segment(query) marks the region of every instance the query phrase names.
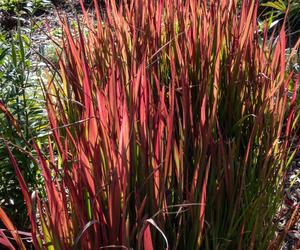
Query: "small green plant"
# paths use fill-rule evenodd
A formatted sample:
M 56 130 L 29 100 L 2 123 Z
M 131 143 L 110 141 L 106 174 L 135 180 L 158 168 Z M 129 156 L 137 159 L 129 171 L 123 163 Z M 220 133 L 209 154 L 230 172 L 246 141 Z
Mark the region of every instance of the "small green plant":
M 26 6 L 27 7 L 24 7 L 25 10 L 32 15 L 34 15 L 38 13 L 43 12 L 49 9 L 52 5 L 50 0 L 35 0 L 33 1 L 27 1 Z
M 286 23 L 285 23 L 288 40 L 288 46 L 291 47 L 296 44 L 297 40 L 299 39 L 300 31 L 300 2 L 297 0 L 281 0 L 277 1 L 261 1 L 261 9 L 263 15 L 268 18 L 269 22 L 275 24 L 280 28 L 286 16 Z
M 16 14 L 22 14 L 22 12 L 24 12 L 31 15 L 34 15 L 39 12 L 43 12 L 48 9 L 51 5 L 51 1 L 49 0 L 0 0 L 0 10 L 2 10 L 10 12 Z
M 24 4 L 24 0 L 1 0 L 0 3 L 0 9 L 2 10 L 15 12 L 19 10 L 22 4 Z
M 20 187 L 17 180 L 14 169 L 12 168 L 8 153 L 5 147 L 5 142 L 14 148 L 13 152 L 31 192 L 40 182 L 38 167 L 30 156 L 32 152 L 30 141 L 33 137 L 39 137 L 47 128 L 47 123 L 45 119 L 45 111 L 42 104 L 39 100 L 42 100 L 39 88 L 38 79 L 33 72 L 34 68 L 31 62 L 32 54 L 29 37 L 22 33 L 20 27 L 17 33 L 8 38 L 7 34 L 1 33 L 0 38 L 0 102 L 5 104 L 12 115 L 16 117 L 20 131 L 15 131 L 9 118 L 3 113 L 0 114 L 0 206 L 5 208 L 14 224 L 20 229 L 27 230 L 29 225 L 25 204 L 22 196 Z

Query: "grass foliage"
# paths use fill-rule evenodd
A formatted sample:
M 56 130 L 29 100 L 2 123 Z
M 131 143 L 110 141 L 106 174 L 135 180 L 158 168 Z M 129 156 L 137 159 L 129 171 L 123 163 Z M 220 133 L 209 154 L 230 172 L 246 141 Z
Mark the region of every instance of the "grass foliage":
M 29 193 L 24 180 L 10 150 L 10 156 L 24 195 L 31 224 L 33 242 L 36 249 L 106 249 L 110 247 L 129 249 L 265 249 L 269 246 L 275 248 L 280 242 L 269 243 L 274 235 L 275 226 L 271 222 L 281 198 L 281 178 L 287 165 L 290 142 L 298 116 L 296 101 L 299 77 L 292 71 L 285 71 L 289 60 L 285 55 L 286 43 L 285 30 L 281 30 L 278 38 L 267 39 L 267 22 L 262 33 L 257 31 L 257 1 L 244 1 L 239 9 L 235 0 L 197 1 L 193 0 L 161 1 L 143 0 L 121 1 L 117 4 L 112 0 L 107 2 L 104 16 L 100 11 L 95 0 L 95 16 L 90 16 L 83 7 L 83 20 L 72 26 L 65 17 L 60 20 L 63 33 L 62 50 L 58 70 L 54 70 L 45 89 L 46 104 L 51 130 L 47 143 L 43 145 L 33 142 L 43 176 L 46 199 L 41 199 L 38 192 Z M 15 230 L 1 209 L 0 216 L 9 230 Z M 1 105 L 1 109 L 9 119 L 13 119 L 5 106 Z M 11 233 L 22 249 L 18 234 Z M 1 243 L 9 244 L 6 236 L 2 234 Z M 14 129 L 18 132 L 18 126 L 15 122 Z

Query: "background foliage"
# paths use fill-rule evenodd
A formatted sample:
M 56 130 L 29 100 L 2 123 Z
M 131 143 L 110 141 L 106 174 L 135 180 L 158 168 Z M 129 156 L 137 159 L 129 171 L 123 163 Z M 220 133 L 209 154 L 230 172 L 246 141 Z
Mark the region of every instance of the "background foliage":
M 33 14 L 36 14 L 40 12 L 43 12 L 50 7 L 52 1 L 48 0 L 0 0 L 0 10 L 7 11 L 11 13 L 18 14 L 22 14 L 22 12 Z
M 0 115 L 0 205 L 5 208 L 12 220 L 19 229 L 27 230 L 29 225 L 24 201 L 20 187 L 10 161 L 4 142 L 6 142 L 14 148 L 13 152 L 20 167 L 20 169 L 31 191 L 41 182 L 38 168 L 29 157 L 31 153 L 30 140 L 34 137 L 36 138 L 43 133 L 46 129 L 45 111 L 41 102 L 42 98 L 38 78 L 38 76 L 35 71 L 35 64 L 31 61 L 32 57 L 31 45 L 29 37 L 22 33 L 19 27 L 18 31 L 10 37 L 4 32 L 0 34 L 0 101 L 5 104 L 12 114 L 17 120 L 22 133 L 16 133 L 11 123 L 2 112 Z

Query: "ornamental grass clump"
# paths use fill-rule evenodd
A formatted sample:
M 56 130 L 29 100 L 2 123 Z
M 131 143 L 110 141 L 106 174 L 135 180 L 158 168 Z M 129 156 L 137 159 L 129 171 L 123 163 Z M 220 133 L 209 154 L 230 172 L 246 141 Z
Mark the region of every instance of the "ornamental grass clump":
M 95 0 L 95 16 L 90 16 L 83 6 L 83 19 L 73 26 L 66 18 L 60 20 L 63 33 L 58 70 L 54 70 L 45 89 L 46 106 L 51 129 L 47 146 L 33 143 L 44 178 L 45 198 L 36 192 L 29 194 L 14 158 L 10 155 L 24 194 L 30 219 L 33 242 L 36 249 L 131 249 L 266 249 L 274 235 L 275 227 L 272 220 L 280 202 L 282 185 L 281 179 L 289 159 L 290 140 L 294 133 L 298 113 L 296 103 L 298 80 L 294 73 L 286 71 L 288 59 L 285 55 L 286 41 L 284 27 L 279 36 L 268 39 L 267 23 L 262 34 L 258 31 L 256 14 L 258 5 L 256 1 L 244 1 L 239 10 L 235 0 L 196 1 L 192 0 L 158 0 L 106 1 L 105 13 L 101 13 Z M 6 220 L 10 227 L 4 211 L 0 211 L 1 218 Z

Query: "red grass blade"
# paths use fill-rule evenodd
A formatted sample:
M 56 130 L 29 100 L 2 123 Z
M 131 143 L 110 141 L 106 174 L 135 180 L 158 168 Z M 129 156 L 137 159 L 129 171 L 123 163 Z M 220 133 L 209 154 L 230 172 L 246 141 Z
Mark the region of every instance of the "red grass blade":
M 19 248 L 23 250 L 26 250 L 25 246 L 18 234 L 16 229 L 12 223 L 7 216 L 3 209 L 0 206 L 0 219 L 4 224 L 11 234 L 16 242 Z

